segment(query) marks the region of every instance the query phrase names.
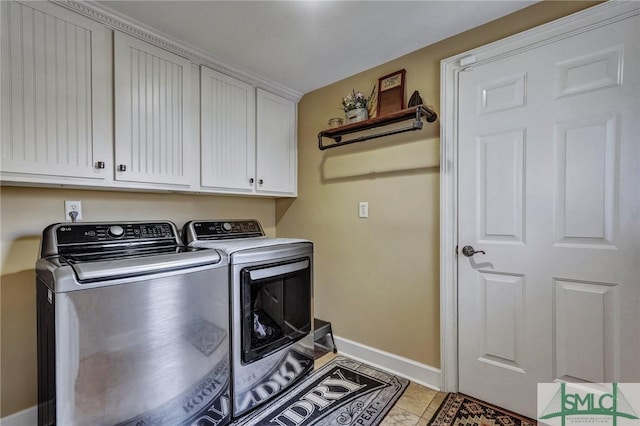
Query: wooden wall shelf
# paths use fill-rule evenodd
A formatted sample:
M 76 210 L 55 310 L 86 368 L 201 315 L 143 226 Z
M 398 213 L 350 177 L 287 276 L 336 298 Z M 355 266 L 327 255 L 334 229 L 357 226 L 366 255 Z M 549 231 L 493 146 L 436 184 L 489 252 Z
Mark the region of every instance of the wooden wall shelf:
M 422 118 L 424 116 L 427 122 L 433 122 L 437 119 L 437 115 L 434 111 L 423 105 L 422 105 L 401 110 L 397 112 L 380 117 L 376 117 L 368 120 L 349 124 L 332 129 L 321 131 L 318 135 L 318 145 L 320 150 L 324 150 L 359 142 L 400 133 L 422 129 L 423 125 Z M 343 136 L 353 133 L 380 127 L 408 120 L 413 118 L 414 120 L 411 126 L 381 132 L 369 135 L 365 135 L 345 141 L 341 140 Z M 327 145 L 323 145 L 323 138 L 333 139 L 334 143 Z

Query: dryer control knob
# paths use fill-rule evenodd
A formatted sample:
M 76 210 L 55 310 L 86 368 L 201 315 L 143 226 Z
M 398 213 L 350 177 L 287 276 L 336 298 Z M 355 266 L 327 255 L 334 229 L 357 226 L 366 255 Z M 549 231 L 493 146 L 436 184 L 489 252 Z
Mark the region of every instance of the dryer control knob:
M 113 237 L 114 238 L 121 238 L 124 234 L 124 228 L 118 225 L 114 225 L 109 227 L 107 232 L 109 236 Z
M 226 222 L 222 224 L 223 231 L 224 230 L 228 232 L 232 230 L 232 227 L 230 223 L 228 222 Z

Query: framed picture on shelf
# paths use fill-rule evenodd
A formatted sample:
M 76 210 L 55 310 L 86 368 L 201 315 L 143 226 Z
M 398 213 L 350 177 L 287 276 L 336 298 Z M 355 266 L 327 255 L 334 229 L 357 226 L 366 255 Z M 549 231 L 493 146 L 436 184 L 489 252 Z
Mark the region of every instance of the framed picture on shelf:
M 404 102 L 405 80 L 405 75 L 406 71 L 403 69 L 380 78 L 378 84 L 378 93 L 377 116 L 379 117 L 393 113 L 403 109 Z

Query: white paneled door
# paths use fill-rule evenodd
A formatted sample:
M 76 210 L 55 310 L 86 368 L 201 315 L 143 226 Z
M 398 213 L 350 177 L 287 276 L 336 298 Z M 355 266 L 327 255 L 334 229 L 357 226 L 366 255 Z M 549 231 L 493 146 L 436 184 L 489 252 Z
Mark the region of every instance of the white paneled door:
M 295 195 L 297 191 L 297 176 L 296 107 L 295 103 L 289 100 L 257 88 L 256 98 L 257 118 L 256 129 L 257 133 L 256 166 L 257 186 L 255 190 L 259 193 L 265 193 L 287 195 Z
M 252 193 L 255 184 L 255 90 L 253 86 L 202 66 L 201 71 L 201 183 L 203 187 Z
M 538 382 L 640 382 L 640 176 L 640 19 L 637 15 L 592 29 L 460 72 L 459 85 L 458 241 L 459 391 L 532 417 L 536 416 L 536 391 Z M 462 253 L 464 245 L 483 252 L 467 256 Z
M 110 122 L 110 114 L 107 110 L 107 97 L 110 86 L 105 74 L 107 49 L 105 30 L 102 25 L 47 2 L 27 2 L 1 1 L 0 6 L 1 52 L 1 134 L 0 143 L 2 172 L 12 172 L 35 176 L 49 175 L 63 177 L 105 179 L 107 175 L 105 165 L 110 166 L 110 141 L 106 127 Z
M 190 142 L 189 137 L 191 130 L 189 126 L 190 113 L 191 65 L 189 60 L 122 33 L 114 32 L 115 136 L 116 179 L 122 181 L 185 185 L 189 183 L 193 159 L 189 155 Z

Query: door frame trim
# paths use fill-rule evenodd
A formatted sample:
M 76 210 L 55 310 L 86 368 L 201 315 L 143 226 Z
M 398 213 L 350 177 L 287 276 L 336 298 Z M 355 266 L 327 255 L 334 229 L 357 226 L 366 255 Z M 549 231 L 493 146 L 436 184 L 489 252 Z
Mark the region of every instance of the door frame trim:
M 548 44 L 636 15 L 640 14 L 640 2 L 627 2 L 609 1 L 478 48 L 441 60 L 441 86 L 440 173 L 441 177 L 440 194 L 440 313 L 441 392 L 458 392 L 458 361 L 457 262 L 456 248 L 458 243 L 458 180 L 458 82 L 460 73 L 475 67 L 511 56 Z

